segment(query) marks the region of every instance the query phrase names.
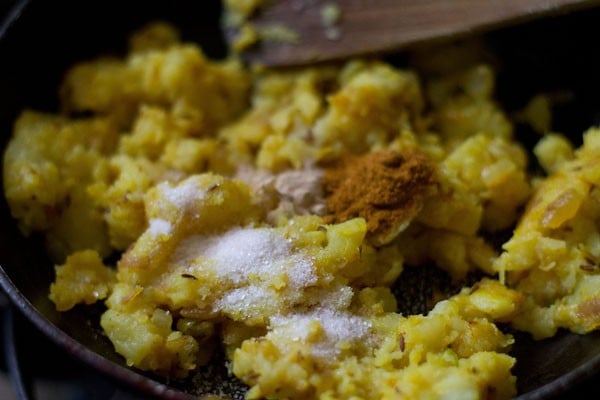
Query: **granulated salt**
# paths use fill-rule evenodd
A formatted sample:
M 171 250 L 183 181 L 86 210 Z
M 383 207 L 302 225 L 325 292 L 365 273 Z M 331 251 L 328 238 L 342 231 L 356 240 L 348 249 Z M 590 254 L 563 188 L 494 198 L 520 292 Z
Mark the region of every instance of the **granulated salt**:
M 303 289 L 316 284 L 317 278 L 314 265 L 310 257 L 294 251 L 291 243 L 274 228 L 243 228 L 237 227 L 222 234 L 213 236 L 197 235 L 189 237 L 180 244 L 174 253 L 175 262 L 181 265 L 191 265 L 195 268 L 211 269 L 219 279 L 231 287 L 223 293 L 213 306 L 215 310 L 250 317 L 260 314 L 262 308 L 280 307 L 279 314 L 269 316 L 272 333 L 296 340 L 309 340 L 310 324 L 319 323 L 324 334 L 315 343 L 311 343 L 312 352 L 315 357 L 326 359 L 338 356 L 338 343 L 349 342 L 365 341 L 370 338 L 371 325 L 368 320 L 344 310 L 350 301 L 353 293 L 351 288 L 343 286 L 331 288 L 335 293 L 325 291 L 322 296 L 312 297 L 313 304 L 304 304 L 311 307 L 308 311 L 294 311 L 290 299 Z M 287 291 L 278 292 L 271 285 L 283 277 L 287 278 Z
M 310 327 L 314 322 L 318 323 L 323 331 L 323 335 L 315 343 L 311 343 L 312 352 L 313 356 L 325 359 L 336 358 L 338 351 L 337 344 L 344 342 L 354 343 L 360 341 L 366 341 L 370 339 L 371 324 L 368 320 L 345 311 L 336 310 L 331 308 L 316 307 L 309 311 L 301 313 L 294 313 L 283 316 L 273 316 L 271 319 L 271 325 L 274 334 L 302 341 L 308 340 L 308 335 L 310 335 Z
M 152 218 L 149 222 L 148 232 L 154 236 L 162 235 L 169 235 L 172 231 L 172 224 L 168 221 L 164 219 L 158 218 Z
M 181 258 L 183 262 L 189 261 L 202 257 L 213 261 L 214 271 L 219 278 L 230 281 L 234 285 L 238 286 L 247 283 L 251 276 L 259 277 L 260 280 L 268 281 L 277 276 L 285 275 L 288 277 L 289 285 L 298 288 L 305 287 L 314 283 L 316 279 L 312 262 L 307 256 L 292 253 L 291 244 L 279 233 L 273 229 L 265 228 L 234 228 L 221 235 L 213 236 L 196 235 L 183 240 L 176 252 L 176 258 Z
M 163 196 L 176 207 L 182 209 L 187 209 L 193 202 L 205 197 L 206 192 L 198 187 L 198 182 L 194 179 L 188 179 L 181 182 L 175 186 L 171 186 L 168 182 L 164 182 L 158 185 L 158 189 L 162 192 Z
M 273 301 L 277 299 L 277 293 L 270 289 L 263 286 L 255 285 L 249 285 L 226 292 L 224 296 L 218 300 L 215 306 L 216 310 L 240 312 L 249 317 L 253 312 L 255 308 L 260 308 L 260 305 L 267 304 L 273 304 Z

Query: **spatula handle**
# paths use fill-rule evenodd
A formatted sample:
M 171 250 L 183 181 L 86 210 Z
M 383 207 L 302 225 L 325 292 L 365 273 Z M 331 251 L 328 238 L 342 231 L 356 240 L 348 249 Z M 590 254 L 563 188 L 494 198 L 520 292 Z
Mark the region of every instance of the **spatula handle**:
M 472 32 L 487 30 L 504 25 L 522 22 L 545 15 L 561 13 L 600 4 L 598 0 L 282 0 L 269 2 L 253 22 L 260 29 L 266 26 L 281 25 L 297 35 L 298 41 L 263 41 L 246 54 L 250 59 L 271 66 L 303 64 L 357 55 L 391 51 L 426 40 L 454 37 Z M 336 20 L 328 22 L 324 13 L 325 7 L 333 7 L 340 14 Z

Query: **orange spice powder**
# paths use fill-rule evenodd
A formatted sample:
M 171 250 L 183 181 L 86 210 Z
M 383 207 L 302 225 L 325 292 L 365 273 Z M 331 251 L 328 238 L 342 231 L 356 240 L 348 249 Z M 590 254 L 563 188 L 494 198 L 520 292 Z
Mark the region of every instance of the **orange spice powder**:
M 379 151 L 358 155 L 349 155 L 330 165 L 324 167 L 323 188 L 327 204 L 326 223 L 337 223 L 361 216 L 366 220 L 368 234 L 375 245 L 382 245 L 390 241 L 401 232 L 421 209 L 426 195 L 435 183 L 435 166 L 427 156 L 415 150 L 408 150 L 403 152 L 391 151 Z

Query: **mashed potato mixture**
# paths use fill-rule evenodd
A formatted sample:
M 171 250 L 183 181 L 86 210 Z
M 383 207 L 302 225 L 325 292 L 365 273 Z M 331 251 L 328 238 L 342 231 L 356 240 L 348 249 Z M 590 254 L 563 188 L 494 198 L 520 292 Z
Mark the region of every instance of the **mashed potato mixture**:
M 106 306 L 99 323 L 116 350 L 134 368 L 180 379 L 207 365 L 222 348 L 230 372 L 248 386 L 247 399 L 507 399 L 516 395 L 515 360 L 509 353 L 514 337 L 499 328 L 509 326 L 544 339 L 564 328 L 582 334 L 600 327 L 600 231 L 600 129 L 588 129 L 581 147 L 576 149 L 562 134 L 546 132 L 533 151 L 548 175 L 532 176 L 526 151 L 513 136 L 513 123 L 494 99 L 494 69 L 486 63 L 468 61 L 452 48 L 416 56 L 410 67 L 399 68 L 379 60 L 364 60 L 278 71 L 246 67 L 234 58 L 221 61 L 208 60 L 196 44 L 181 42 L 174 27 L 158 22 L 133 34 L 125 58 L 104 57 L 75 64 L 66 74 L 60 89 L 61 109 L 56 115 L 25 109 L 14 124 L 14 134 L 4 154 L 4 194 L 23 233 L 43 232 L 57 274 L 48 294 L 59 311 L 100 301 Z M 474 274 L 481 279 L 448 296 L 438 298 L 426 314 L 403 315 L 392 290 L 406 268 L 421 268 L 427 265 L 442 269 L 457 283 Z M 491 242 L 490 236 L 515 229 L 511 238 L 500 249 Z

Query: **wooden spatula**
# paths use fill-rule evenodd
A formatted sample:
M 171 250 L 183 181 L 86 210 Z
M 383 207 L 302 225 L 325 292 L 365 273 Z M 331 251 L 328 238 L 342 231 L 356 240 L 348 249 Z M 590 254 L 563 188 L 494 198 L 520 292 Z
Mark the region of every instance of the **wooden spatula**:
M 354 56 L 394 51 L 425 41 L 445 39 L 528 21 L 536 18 L 568 12 L 600 4 L 599 0 L 274 0 L 268 1 L 247 20 L 259 32 L 272 32 L 241 53 L 247 60 L 267 66 L 284 66 L 299 65 Z M 230 44 L 239 32 L 235 29 L 226 29 L 226 36 Z M 274 31 L 282 34 L 273 35 Z

